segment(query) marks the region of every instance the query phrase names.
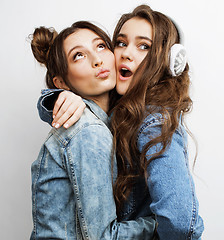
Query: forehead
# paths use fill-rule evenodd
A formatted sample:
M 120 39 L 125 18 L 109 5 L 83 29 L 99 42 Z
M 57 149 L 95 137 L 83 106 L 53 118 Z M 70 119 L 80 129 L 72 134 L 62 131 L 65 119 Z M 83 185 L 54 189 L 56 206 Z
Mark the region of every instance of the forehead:
M 131 36 L 135 37 L 136 36 L 145 36 L 150 38 L 151 40 L 152 38 L 152 26 L 150 22 L 149 22 L 145 19 L 137 17 L 135 17 L 130 19 L 126 22 L 125 22 L 120 31 L 121 34 L 124 34 L 128 36 L 128 37 Z
M 96 33 L 88 29 L 79 29 L 67 37 L 64 41 L 64 45 L 65 51 L 70 49 L 72 47 L 79 46 L 83 46 L 85 44 L 89 44 L 93 43 L 93 40 L 100 37 L 96 34 Z

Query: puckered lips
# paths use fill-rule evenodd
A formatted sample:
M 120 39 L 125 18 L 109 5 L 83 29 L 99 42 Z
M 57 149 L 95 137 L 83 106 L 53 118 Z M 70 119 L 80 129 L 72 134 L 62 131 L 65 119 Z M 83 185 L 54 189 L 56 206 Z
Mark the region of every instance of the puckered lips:
M 129 79 L 133 74 L 131 70 L 127 65 L 123 64 L 121 64 L 118 69 L 119 71 L 119 78 L 120 80 L 124 80 L 124 81 Z
M 103 79 L 108 77 L 110 73 L 110 70 L 108 69 L 103 68 L 99 69 L 99 70 L 96 75 L 97 78 L 99 78 Z

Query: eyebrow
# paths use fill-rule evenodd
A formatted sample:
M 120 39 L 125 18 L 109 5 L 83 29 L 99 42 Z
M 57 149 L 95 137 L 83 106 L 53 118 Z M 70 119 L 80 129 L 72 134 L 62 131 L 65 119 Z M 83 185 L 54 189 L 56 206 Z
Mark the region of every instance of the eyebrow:
M 145 36 L 137 36 L 136 39 L 141 39 L 150 41 L 152 43 L 153 42 L 152 39 L 149 38 Z M 126 38 L 128 38 L 126 34 L 125 34 L 119 33 L 121 34 L 118 34 L 117 38 L 121 37 Z
M 69 56 L 71 53 L 71 52 L 77 48 L 83 48 L 83 46 L 81 45 L 77 45 L 79 46 L 76 46 L 70 49 L 67 55 Z M 92 42 L 93 43 L 99 40 L 105 41 L 100 37 L 97 37 L 93 39 Z

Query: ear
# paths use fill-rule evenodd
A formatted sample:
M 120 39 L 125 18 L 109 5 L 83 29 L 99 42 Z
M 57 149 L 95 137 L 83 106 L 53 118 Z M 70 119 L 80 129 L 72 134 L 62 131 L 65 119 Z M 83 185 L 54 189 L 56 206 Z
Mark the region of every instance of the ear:
M 66 84 L 63 79 L 59 76 L 57 76 L 53 78 L 53 82 L 56 87 L 60 89 L 70 90 L 70 89 Z

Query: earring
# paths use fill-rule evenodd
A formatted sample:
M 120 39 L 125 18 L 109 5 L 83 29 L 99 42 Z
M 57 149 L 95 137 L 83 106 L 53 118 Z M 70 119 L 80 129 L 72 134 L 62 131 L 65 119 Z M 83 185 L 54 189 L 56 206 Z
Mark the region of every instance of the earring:
M 187 60 L 187 56 L 186 51 L 183 45 L 179 44 L 175 44 L 171 47 L 169 55 L 170 69 L 172 76 L 177 76 L 181 75 L 184 70 L 186 66 Z

